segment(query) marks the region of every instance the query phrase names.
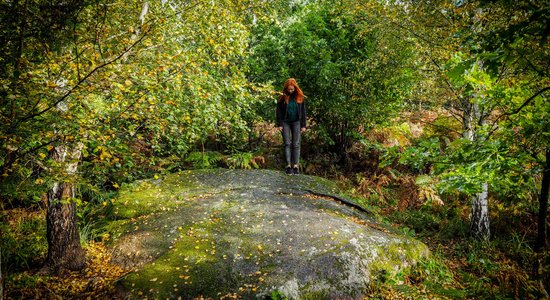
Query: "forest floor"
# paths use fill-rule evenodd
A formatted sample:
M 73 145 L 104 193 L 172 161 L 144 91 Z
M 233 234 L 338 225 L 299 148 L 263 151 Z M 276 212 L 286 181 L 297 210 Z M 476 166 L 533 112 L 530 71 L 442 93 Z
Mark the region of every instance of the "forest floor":
M 431 261 L 421 262 L 419 267 L 397 279 L 381 285 L 378 290 L 379 294 L 372 299 L 416 299 L 409 296 L 411 290 L 425 292 L 423 299 L 550 299 L 547 292 L 550 287 L 550 255 L 548 251 L 538 254 L 533 251 L 531 246 L 536 234 L 536 215 L 517 211 L 515 213 L 500 205 L 491 205 L 492 235 L 489 241 L 481 241 L 469 236 L 469 214 L 470 208 L 467 202 L 448 203 L 444 206 L 415 205 L 409 206 L 396 203 L 385 206 L 375 206 L 384 221 L 427 244 L 433 255 Z
M 432 252 L 432 257 L 413 268 L 396 276 L 375 281 L 369 291 L 368 299 L 545 299 L 550 269 L 550 256 L 548 252 L 536 256 L 530 246 L 530 239 L 535 235 L 535 227 L 526 224 L 536 224 L 534 215 L 529 219 L 523 218 L 526 214 L 518 212 L 512 213 L 503 207 L 491 207 L 493 236 L 490 241 L 482 242 L 468 237 L 468 203 L 451 203 L 445 206 L 408 206 L 393 202 L 374 201 L 363 198 L 363 204 L 376 214 L 380 222 L 398 228 L 402 233 L 413 237 L 427 244 Z M 17 257 L 10 257 L 9 265 L 3 260 L 4 299 L 71 299 L 76 298 L 111 299 L 117 296 L 116 283 L 129 272 L 110 262 L 111 252 L 105 244 L 110 238 L 107 233 L 88 238 L 84 246 L 88 260 L 87 268 L 79 272 L 65 272 L 57 276 L 45 275 L 39 272 L 46 253 L 44 211 L 38 210 L 11 209 L 3 211 L 0 217 L 2 221 L 2 248 L 4 252 L 13 247 Z M 90 227 L 83 227 L 84 234 L 89 234 Z M 538 268 L 533 270 L 534 263 L 538 261 Z M 278 294 L 272 299 L 281 299 Z M 15 265 L 18 271 L 13 271 Z

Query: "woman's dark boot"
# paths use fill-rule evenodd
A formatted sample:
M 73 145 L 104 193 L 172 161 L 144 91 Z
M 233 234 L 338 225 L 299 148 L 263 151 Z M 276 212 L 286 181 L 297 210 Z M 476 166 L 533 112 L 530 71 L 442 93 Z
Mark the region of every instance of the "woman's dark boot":
M 286 169 L 286 173 L 287 175 L 291 175 L 292 173 L 292 168 L 289 166 L 287 166 Z

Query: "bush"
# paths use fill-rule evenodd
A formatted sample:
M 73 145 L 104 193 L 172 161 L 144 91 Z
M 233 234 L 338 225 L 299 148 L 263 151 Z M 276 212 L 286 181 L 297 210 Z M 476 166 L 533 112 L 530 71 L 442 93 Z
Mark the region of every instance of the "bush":
M 30 212 L 19 209 L 12 209 L 14 210 L 4 211 L 0 218 L 0 232 L 3 232 L 0 236 L 0 246 L 2 250 L 1 256 L 2 262 L 2 271 L 8 273 L 18 272 L 32 269 L 42 264 L 47 254 L 46 225 L 45 211 L 35 212 Z

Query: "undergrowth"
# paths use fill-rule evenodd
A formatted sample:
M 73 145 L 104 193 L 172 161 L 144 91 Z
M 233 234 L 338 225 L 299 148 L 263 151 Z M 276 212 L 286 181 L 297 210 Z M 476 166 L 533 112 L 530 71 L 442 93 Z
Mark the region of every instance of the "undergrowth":
M 46 217 L 44 211 L 27 210 L 19 208 L 0 212 L 0 242 L 2 269 L 3 273 L 9 273 L 36 268 L 40 266 L 43 262 L 47 253 L 46 228 Z
M 468 202 L 450 201 L 444 205 L 399 205 L 408 199 L 393 198 L 389 195 L 398 195 L 389 183 L 377 190 L 371 188 L 370 192 L 385 194 L 377 196 L 370 195 L 362 201 L 372 206 L 374 202 L 381 209 L 373 210 L 379 214 L 378 218 L 395 227 L 404 234 L 415 237 L 427 244 L 432 252 L 431 257 L 418 263 L 415 267 L 395 277 L 375 281 L 369 292 L 369 299 L 547 299 L 550 279 L 550 256 L 548 252 L 538 256 L 533 251 L 530 246 L 535 234 L 534 228 L 509 229 L 511 234 L 494 233 L 489 241 L 477 240 L 469 236 Z M 510 220 L 510 215 L 500 211 L 498 204 L 490 207 L 493 223 L 498 224 L 501 213 L 510 222 L 520 222 L 516 220 Z M 360 187 L 352 189 L 345 181 L 349 192 L 360 198 L 365 190 Z M 533 270 L 533 265 L 538 265 L 538 270 Z
M 32 270 L 8 274 L 5 288 L 6 292 L 5 299 L 113 299 L 116 295 L 116 287 L 114 283 L 120 278 L 128 272 L 119 266 L 111 264 L 110 253 L 103 243 L 90 242 L 84 248 L 86 255 L 87 265 L 85 269 L 81 271 L 66 271 L 56 276 L 51 276 Z
M 550 280 L 550 256 L 548 252 L 538 255 L 530 248 L 536 228 L 519 225 L 533 222 L 522 219 L 530 216 L 524 213 L 512 214 L 506 212 L 510 209 L 495 202 L 490 208 L 493 227 L 497 229 L 488 242 L 469 238 L 468 201 L 445 199 L 445 205 L 436 205 L 432 202 L 411 201 L 403 191 L 412 189 L 414 183 L 409 179 L 385 178 L 381 176 L 368 179 L 364 176 L 340 176 L 334 176 L 348 195 L 365 208 L 380 222 L 393 226 L 402 233 L 420 240 L 429 246 L 432 254 L 417 264 L 391 277 L 383 274 L 374 280 L 367 294 L 367 299 L 544 299 Z M 81 227 L 81 240 L 86 249 L 90 264 L 84 272 L 66 273 L 56 276 L 47 276 L 37 272 L 44 260 L 47 252 L 47 243 L 45 237 L 45 212 L 16 209 L 2 212 L 0 226 L 2 234 L 0 240 L 2 247 L 2 269 L 5 280 L 6 299 L 35 298 L 42 293 L 48 298 L 67 298 L 85 296 L 113 297 L 115 281 L 126 272 L 108 263 L 108 252 L 100 241 L 109 238 L 109 233 L 102 221 L 109 212 L 111 194 L 98 195 L 85 206 L 80 207 Z M 396 183 L 407 183 L 408 187 L 401 187 Z

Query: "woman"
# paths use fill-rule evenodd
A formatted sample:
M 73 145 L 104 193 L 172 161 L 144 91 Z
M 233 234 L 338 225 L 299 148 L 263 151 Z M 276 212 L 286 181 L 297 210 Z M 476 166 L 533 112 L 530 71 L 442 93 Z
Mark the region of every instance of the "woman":
M 285 157 L 286 161 L 286 174 L 290 174 L 299 175 L 300 144 L 300 140 L 301 132 L 304 132 L 306 127 L 306 110 L 304 100 L 304 95 L 294 78 L 290 78 L 285 81 L 282 94 L 278 99 L 276 113 L 276 119 L 277 125 L 283 136 Z

